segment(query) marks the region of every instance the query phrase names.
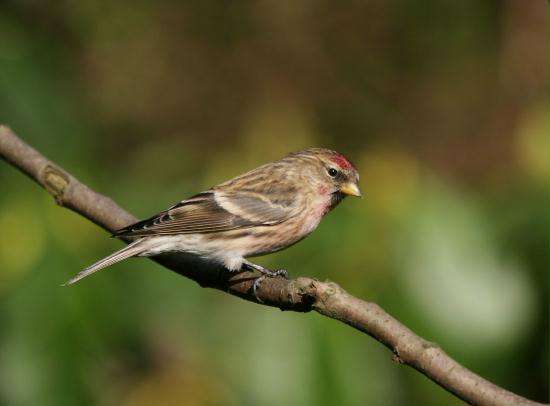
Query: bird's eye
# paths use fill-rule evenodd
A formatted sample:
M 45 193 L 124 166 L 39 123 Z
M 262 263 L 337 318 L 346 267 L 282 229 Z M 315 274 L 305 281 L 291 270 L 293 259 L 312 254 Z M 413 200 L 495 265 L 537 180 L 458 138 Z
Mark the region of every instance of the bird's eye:
M 335 178 L 338 173 L 338 171 L 334 168 L 329 168 L 327 171 L 329 175 L 330 176 Z

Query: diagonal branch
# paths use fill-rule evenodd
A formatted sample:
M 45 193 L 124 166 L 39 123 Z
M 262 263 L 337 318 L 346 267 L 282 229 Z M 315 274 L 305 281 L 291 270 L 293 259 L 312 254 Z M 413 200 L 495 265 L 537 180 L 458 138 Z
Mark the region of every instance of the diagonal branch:
M 347 324 L 373 337 L 392 351 L 396 361 L 411 366 L 456 396 L 473 405 L 501 406 L 506 405 L 542 405 L 510 392 L 491 383 L 467 369 L 450 357 L 438 346 L 421 338 L 387 313 L 377 304 L 361 300 L 350 295 L 336 284 L 331 282 L 322 282 L 308 278 L 286 280 L 279 278 L 268 278 L 259 286 L 258 297 L 264 304 L 286 310 L 302 312 L 314 311 Z M 0 157 L 23 172 L 53 195 L 57 203 L 78 213 L 110 232 L 138 220 L 119 206 L 111 199 L 96 192 L 56 165 L 16 136 L 8 127 L 0 126 Z M 255 275 L 247 271 L 236 274 L 227 272 L 224 268 L 201 262 L 191 255 L 181 254 L 161 255 L 153 259 L 165 267 L 197 282 L 200 286 L 214 288 L 253 302 L 259 303 L 252 292 L 252 285 Z

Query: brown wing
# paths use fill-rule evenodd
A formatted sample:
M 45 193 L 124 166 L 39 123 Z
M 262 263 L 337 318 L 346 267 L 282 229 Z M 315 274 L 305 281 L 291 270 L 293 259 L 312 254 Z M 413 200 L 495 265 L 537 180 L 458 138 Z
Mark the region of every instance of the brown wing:
M 113 236 L 136 236 L 165 235 L 219 232 L 261 225 L 270 225 L 277 224 L 293 216 L 295 211 L 283 206 L 273 204 L 256 195 L 245 193 L 239 193 L 223 194 L 219 192 L 207 191 L 181 202 L 167 210 L 147 219 L 118 230 Z
M 295 199 L 278 199 L 276 194 L 258 193 L 250 191 L 216 191 L 216 202 L 223 208 L 234 215 L 238 216 L 257 225 L 272 225 L 281 223 L 298 214 L 300 211 Z

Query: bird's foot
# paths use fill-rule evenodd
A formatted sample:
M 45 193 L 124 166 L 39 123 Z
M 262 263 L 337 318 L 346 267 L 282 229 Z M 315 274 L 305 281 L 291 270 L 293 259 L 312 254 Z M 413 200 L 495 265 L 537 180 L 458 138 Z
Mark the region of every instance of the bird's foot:
M 255 279 L 252 288 L 255 297 L 258 302 L 263 303 L 263 302 L 257 295 L 257 290 L 262 282 L 267 278 L 281 277 L 288 280 L 288 273 L 285 269 L 274 270 L 270 270 L 259 265 L 246 261 L 242 263 L 250 269 L 261 273 L 261 275 Z
M 257 295 L 257 290 L 262 282 L 267 278 L 282 277 L 285 279 L 288 279 L 288 273 L 286 270 L 282 269 L 274 271 L 264 269 L 269 272 L 262 272 L 262 275 L 258 277 L 254 280 L 253 287 L 253 292 L 255 297 L 258 302 L 263 303 L 263 302 Z

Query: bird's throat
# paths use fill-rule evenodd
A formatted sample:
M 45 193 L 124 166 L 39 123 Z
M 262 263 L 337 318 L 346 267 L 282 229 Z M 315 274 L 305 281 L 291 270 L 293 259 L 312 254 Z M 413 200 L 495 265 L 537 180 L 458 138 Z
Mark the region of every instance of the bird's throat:
M 346 196 L 345 194 L 339 191 L 330 194 L 328 202 L 324 205 L 322 213 L 322 217 L 323 216 L 329 212 L 339 204 Z

